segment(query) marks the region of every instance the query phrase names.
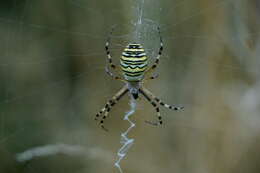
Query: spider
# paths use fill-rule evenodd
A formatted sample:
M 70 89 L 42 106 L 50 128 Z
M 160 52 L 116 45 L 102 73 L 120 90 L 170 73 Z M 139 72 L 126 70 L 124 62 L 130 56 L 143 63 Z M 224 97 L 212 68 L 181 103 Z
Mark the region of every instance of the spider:
M 160 40 L 160 46 L 158 54 L 152 66 L 148 67 L 148 62 L 146 54 L 141 44 L 133 43 L 128 44 L 125 48 L 120 59 L 120 64 L 123 76 L 113 75 L 115 74 L 111 72 L 110 68 L 114 70 L 118 70 L 117 66 L 113 64 L 109 49 L 110 39 L 110 35 L 112 35 L 113 27 L 111 31 L 106 42 L 105 47 L 106 52 L 107 56 L 108 64 L 106 67 L 106 73 L 115 80 L 119 80 L 125 82 L 125 85 L 114 95 L 96 115 L 95 120 L 98 120 L 100 117 L 100 125 L 102 129 L 107 130 L 104 126 L 104 122 L 107 117 L 109 112 L 114 105 L 128 92 L 130 93 L 129 95 L 135 99 L 138 99 L 139 94 L 141 94 L 145 97 L 147 101 L 149 101 L 156 110 L 157 114 L 158 121 L 154 122 L 146 121 L 148 123 L 152 125 L 160 125 L 163 123 L 158 104 L 172 110 L 180 110 L 185 107 L 181 107 L 173 106 L 166 104 L 158 98 L 151 92 L 143 86 L 143 83 L 148 80 L 157 78 L 159 75 L 150 75 L 158 65 L 163 49 L 163 43 L 159 27 L 157 27 Z

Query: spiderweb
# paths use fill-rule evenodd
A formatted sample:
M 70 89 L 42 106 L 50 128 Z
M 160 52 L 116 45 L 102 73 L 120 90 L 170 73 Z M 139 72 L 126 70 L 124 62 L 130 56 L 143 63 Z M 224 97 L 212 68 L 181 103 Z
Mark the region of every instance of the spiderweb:
M 159 78 L 146 84 L 151 91 L 168 103 L 185 105 L 185 112 L 173 112 L 160 108 L 164 123 L 163 127 L 152 127 L 144 123 L 145 120 L 156 119 L 156 114 L 152 106 L 143 99 L 137 101 L 137 111 L 131 118 L 137 126 L 129 135 L 135 139 L 135 145 L 121 164 L 125 172 L 226 172 L 230 170 L 246 172 L 258 172 L 259 168 L 253 167 L 259 159 L 255 153 L 259 153 L 259 103 L 260 99 L 259 64 L 259 1 L 231 0 L 196 1 L 190 0 L 166 0 L 162 1 L 150 0 L 99 1 L 89 0 L 42 0 L 38 1 L 26 0 L 13 0 L 0 3 L 0 30 L 1 40 L 0 53 L 0 172 L 115 172 L 113 165 L 119 145 L 118 139 L 122 131 L 129 126 L 123 119 L 124 112 L 128 109 L 129 98 L 125 97 L 111 111 L 105 125 L 109 129 L 109 133 L 102 132 L 93 120 L 95 114 L 105 103 L 123 84 L 111 80 L 104 72 L 106 61 L 104 47 L 107 36 L 112 26 L 116 26 L 111 41 L 111 53 L 116 64 L 123 48 L 130 42 L 135 41 L 143 44 L 152 63 L 160 45 L 156 26 L 160 26 L 164 44 L 164 51 L 157 71 Z

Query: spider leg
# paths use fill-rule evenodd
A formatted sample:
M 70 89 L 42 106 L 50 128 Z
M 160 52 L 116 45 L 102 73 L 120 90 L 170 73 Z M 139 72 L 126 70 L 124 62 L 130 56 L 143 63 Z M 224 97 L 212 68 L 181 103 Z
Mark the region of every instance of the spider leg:
M 114 29 L 114 28 L 113 26 L 112 30 L 111 30 L 106 42 L 105 47 L 106 52 L 108 60 L 108 62 L 110 66 L 112 69 L 116 69 L 116 66 L 113 64 L 111 54 L 110 56 L 109 46 L 110 42 L 110 38 Z
M 122 77 L 116 76 L 111 72 L 108 66 L 107 65 L 105 69 L 107 74 L 111 77 L 116 80 L 119 80 L 125 82 L 125 81 Z
M 148 78 L 146 78 L 141 82 L 143 83 L 147 82 L 149 79 L 149 81 L 155 79 L 157 79 L 159 75 L 157 74 L 158 73 L 154 74 Z
M 155 123 L 150 121 L 145 121 L 146 123 L 157 126 L 158 125 L 162 125 L 163 121 L 162 122 L 162 117 L 161 117 L 159 108 L 157 104 L 152 100 L 154 99 L 150 97 L 144 90 L 140 89 L 139 88 L 140 93 L 151 103 L 156 110 L 157 114 L 158 122 Z
M 158 78 L 159 75 L 157 74 L 153 74 L 152 76 L 147 79 L 154 79 Z
M 160 105 L 166 107 L 166 108 L 178 111 L 179 110 L 184 109 L 184 107 L 182 106 L 178 106 L 170 105 L 165 103 L 161 100 L 158 98 L 147 89 L 143 87 L 142 88 L 141 90 L 148 95 L 152 97 L 152 99 L 159 103 Z
M 101 118 L 100 123 L 101 128 L 107 131 L 107 130 L 104 126 L 104 120 L 107 118 L 108 114 L 113 106 L 128 92 L 128 90 L 127 86 L 125 86 L 117 92 L 105 105 L 105 107 L 101 109 L 101 111 L 96 114 L 95 120 L 97 120 L 104 112 L 104 116 Z
M 146 75 L 154 71 L 154 69 L 158 66 L 160 59 L 163 49 L 163 43 L 161 35 L 160 29 L 158 26 L 157 30 L 158 28 L 158 32 L 160 40 L 160 46 L 158 54 L 156 58 L 155 57 L 155 61 L 153 65 L 146 71 Z
M 111 30 L 105 45 L 105 50 L 107 55 L 108 65 L 106 68 L 106 70 L 107 74 L 113 78 L 113 79 L 117 79 L 121 80 L 121 77 L 119 77 L 115 75 L 110 71 L 109 67 L 113 69 L 114 70 L 118 70 L 118 69 L 114 63 L 113 63 L 111 54 L 110 53 L 109 48 L 110 42 L 110 38 L 114 29 L 114 27 L 112 27 L 112 30 Z

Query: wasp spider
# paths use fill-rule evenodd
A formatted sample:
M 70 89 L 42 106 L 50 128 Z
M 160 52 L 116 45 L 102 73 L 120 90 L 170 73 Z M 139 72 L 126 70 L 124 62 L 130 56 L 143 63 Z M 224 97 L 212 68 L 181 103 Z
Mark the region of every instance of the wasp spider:
M 127 84 L 121 89 L 106 103 L 105 107 L 101 109 L 101 111 L 96 114 L 95 120 L 98 120 L 100 117 L 100 125 L 102 129 L 107 130 L 104 126 L 104 122 L 107 117 L 109 112 L 114 105 L 128 92 L 129 92 L 131 96 L 135 99 L 137 99 L 140 93 L 152 104 L 155 109 L 157 113 L 158 122 L 154 122 L 146 121 L 148 123 L 154 125 L 162 125 L 162 119 L 159 108 L 158 104 L 167 108 L 174 110 L 179 110 L 184 108 L 182 107 L 172 106 L 164 103 L 158 98 L 143 86 L 144 82 L 149 79 L 154 79 L 158 76 L 154 75 L 150 75 L 158 65 L 163 49 L 163 44 L 161 34 L 158 26 L 158 30 L 160 41 L 160 46 L 158 54 L 153 65 L 148 68 L 148 62 L 146 54 L 141 44 L 133 43 L 128 44 L 122 53 L 120 60 L 120 64 L 123 75 L 123 77 L 115 75 L 110 71 L 110 67 L 115 70 L 119 69 L 113 64 L 109 49 L 110 39 L 110 35 L 108 38 L 105 46 L 108 62 L 106 69 L 107 74 L 116 80 L 121 80 Z M 113 28 L 110 34 L 112 34 Z

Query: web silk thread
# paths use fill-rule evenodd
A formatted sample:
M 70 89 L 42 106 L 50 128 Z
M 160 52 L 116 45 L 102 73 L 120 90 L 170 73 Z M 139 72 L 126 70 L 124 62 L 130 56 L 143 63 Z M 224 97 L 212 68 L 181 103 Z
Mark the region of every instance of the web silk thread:
M 121 138 L 120 142 L 122 145 L 122 147 L 118 150 L 117 155 L 118 155 L 118 159 L 115 163 L 114 165 L 119 169 L 120 173 L 124 173 L 123 172 L 120 165 L 121 160 L 125 157 L 127 152 L 133 144 L 134 143 L 134 139 L 131 139 L 127 137 L 128 133 L 132 130 L 131 129 L 135 127 L 135 125 L 129 118 L 136 110 L 136 102 L 134 98 L 132 97 L 131 96 L 130 103 L 130 110 L 125 113 L 124 120 L 127 120 L 130 124 L 129 128 L 124 132 L 121 134 Z

